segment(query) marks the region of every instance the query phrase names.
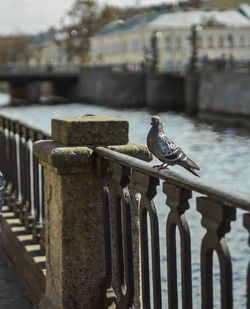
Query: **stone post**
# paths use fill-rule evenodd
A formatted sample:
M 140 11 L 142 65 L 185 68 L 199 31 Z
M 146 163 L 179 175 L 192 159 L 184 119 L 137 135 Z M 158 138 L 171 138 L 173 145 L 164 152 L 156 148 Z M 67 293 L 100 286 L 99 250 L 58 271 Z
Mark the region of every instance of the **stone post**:
M 199 97 L 200 77 L 200 73 L 197 71 L 189 71 L 186 73 L 185 80 L 184 92 L 185 100 L 185 109 L 187 113 L 192 114 L 197 114 L 199 110 L 199 105 L 198 107 L 199 101 Z
M 146 147 L 128 143 L 128 122 L 124 120 L 90 115 L 78 117 L 69 117 L 52 120 L 52 141 L 39 141 L 34 144 L 34 153 L 39 159 L 44 168 L 45 237 L 46 259 L 46 287 L 40 303 L 41 308 L 72 309 L 79 308 L 90 309 L 103 308 L 103 290 L 105 270 L 104 259 L 103 195 L 101 186 L 93 155 L 95 146 L 102 145 L 106 146 L 110 145 L 115 150 L 118 144 L 117 150 L 129 154 L 149 160 L 150 158 Z

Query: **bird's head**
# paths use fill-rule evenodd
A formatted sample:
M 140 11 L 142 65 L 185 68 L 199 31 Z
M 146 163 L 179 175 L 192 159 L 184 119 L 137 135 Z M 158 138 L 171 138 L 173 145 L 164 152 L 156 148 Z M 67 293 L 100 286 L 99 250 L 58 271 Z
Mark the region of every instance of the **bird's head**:
M 162 123 L 161 119 L 157 116 L 153 116 L 151 119 L 151 124 L 153 127 L 162 129 Z

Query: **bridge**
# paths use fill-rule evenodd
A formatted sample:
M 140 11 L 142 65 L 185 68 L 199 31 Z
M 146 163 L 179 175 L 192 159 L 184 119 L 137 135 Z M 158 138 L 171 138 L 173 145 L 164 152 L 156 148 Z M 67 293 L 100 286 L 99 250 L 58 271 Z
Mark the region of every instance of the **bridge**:
M 71 85 L 77 82 L 79 75 L 78 69 L 71 70 L 63 68 L 59 69 L 55 67 L 52 71 L 45 68 L 21 68 L 14 70 L 0 70 L 0 82 L 9 82 L 9 89 L 11 97 L 14 98 L 26 100 L 29 104 L 38 102 L 41 95 L 41 82 L 50 82 L 53 84 L 62 84 Z
M 213 308 L 215 301 L 220 308 L 233 309 L 235 300 L 233 290 L 234 279 L 232 270 L 236 260 L 231 257 L 227 234 L 231 234 L 231 223 L 236 220 L 239 224 L 238 229 L 250 234 L 250 196 L 241 193 L 223 189 L 207 183 L 200 179 L 179 174 L 169 170 L 164 171 L 155 169 L 149 163 L 151 156 L 145 146 L 129 143 L 129 122 L 122 120 L 91 115 L 52 119 L 52 135 L 22 122 L 0 115 L 0 168 L 4 175 L 4 207 L 1 238 L 1 245 L 12 260 L 20 277 L 41 308 L 73 309 L 114 308 L 178 308 L 178 303 L 182 303 L 182 308 L 193 308 L 195 299 L 200 298 L 201 308 Z M 200 254 L 199 265 L 192 265 L 193 247 L 198 235 L 191 235 L 188 219 L 191 207 L 201 215 L 200 223 L 206 231 L 199 244 Z M 241 290 L 244 289 L 241 303 L 249 309 L 250 297 L 250 266 L 242 268 Z M 164 223 L 166 232 L 162 240 L 159 233 L 159 209 L 155 199 L 159 194 L 163 195 L 168 213 Z M 198 266 L 200 271 L 201 283 L 201 294 L 192 283 L 193 273 Z M 213 262 L 217 255 L 219 266 L 219 281 L 214 281 Z M 162 252 L 161 241 L 166 245 L 166 257 Z M 163 188 L 157 190 L 161 179 Z M 216 290 L 220 291 L 219 299 L 216 298 Z M 180 242 L 175 239 L 178 231 Z
M 27 83 L 47 81 L 56 82 L 76 82 L 78 78 L 79 74 L 78 72 L 59 72 L 51 71 L 53 72 L 43 71 L 30 71 L 18 72 L 20 71 L 12 72 L 1 72 L 0 70 L 0 81 L 10 82 L 21 83 Z
M 26 67 L 15 70 L 0 70 L 0 82 L 4 81 L 9 83 L 10 93 L 11 97 L 25 100 L 27 104 L 34 104 L 38 102 L 42 92 L 41 82 L 50 82 L 51 85 L 50 90 L 52 96 L 57 96 L 66 98 L 76 102 L 82 102 L 100 105 L 106 105 L 120 107 L 137 107 L 146 106 L 156 108 L 163 108 L 184 109 L 184 80 L 182 76 L 176 76 L 171 73 L 151 74 L 144 72 L 115 71 L 111 68 L 91 67 L 53 67 L 53 70 L 45 68 L 24 68 Z

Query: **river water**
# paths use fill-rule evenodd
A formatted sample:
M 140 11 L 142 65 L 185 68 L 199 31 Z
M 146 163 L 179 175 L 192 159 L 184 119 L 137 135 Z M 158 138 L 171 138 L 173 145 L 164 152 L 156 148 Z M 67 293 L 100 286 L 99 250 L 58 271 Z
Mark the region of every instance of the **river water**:
M 182 113 L 168 112 L 163 112 L 156 114 L 162 118 L 166 135 L 173 139 L 200 167 L 200 176 L 204 180 L 222 187 L 239 191 L 245 193 L 250 193 L 250 131 L 242 128 L 227 127 L 212 123 L 202 122 L 195 118 L 191 118 Z M 108 116 L 129 120 L 130 128 L 130 141 L 145 145 L 146 136 L 150 126 L 150 119 L 154 113 L 146 109 L 116 109 L 91 105 L 74 103 L 74 104 L 28 106 L 24 107 L 4 107 L 0 112 L 22 120 L 50 132 L 51 118 L 89 114 Z M 227 237 L 232 258 L 234 283 L 234 308 L 245 308 L 246 278 L 247 266 L 250 252 L 247 242 L 247 232 L 242 226 L 242 212 L 238 211 L 237 220 L 231 224 L 232 230 Z M 190 226 L 192 241 L 193 286 L 194 308 L 200 308 L 200 271 L 199 264 L 200 244 L 205 231 L 200 224 L 201 215 L 196 211 L 195 198 L 190 203 L 190 209 L 187 213 L 187 218 Z M 165 228 L 168 211 L 165 201 L 165 197 L 161 192 L 161 185 L 155 201 L 159 218 L 161 243 L 162 277 L 162 287 L 164 292 L 163 303 L 163 308 L 167 308 L 166 250 L 165 239 Z M 215 308 L 219 308 L 219 288 L 215 288 L 219 285 L 218 260 L 214 255 L 214 278 Z M 190 174 L 180 167 L 171 167 L 172 170 L 186 174 Z M 0 104 L 8 101 L 8 96 L 0 94 Z M 155 158 L 152 163 L 159 163 Z M 180 264 L 177 269 L 180 270 Z

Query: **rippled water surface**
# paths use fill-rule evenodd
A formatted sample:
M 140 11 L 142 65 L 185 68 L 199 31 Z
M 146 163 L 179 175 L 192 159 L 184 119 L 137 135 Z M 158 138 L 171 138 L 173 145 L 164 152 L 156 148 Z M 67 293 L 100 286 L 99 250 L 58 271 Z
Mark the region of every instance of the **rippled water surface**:
M 246 130 L 227 127 L 219 127 L 214 124 L 208 124 L 182 114 L 171 112 L 157 113 L 162 118 L 166 135 L 173 139 L 200 167 L 200 174 L 201 178 L 216 185 L 246 193 L 250 193 L 250 132 Z M 51 118 L 67 116 L 77 116 L 91 113 L 98 115 L 115 117 L 129 120 L 130 128 L 130 141 L 145 145 L 145 139 L 150 126 L 151 112 L 145 109 L 116 109 L 75 103 L 68 105 L 60 105 L 5 108 L 1 111 L 8 115 L 20 119 L 50 132 Z M 239 210 L 236 222 L 232 222 L 232 231 L 227 235 L 233 263 L 235 308 L 244 308 L 246 303 L 245 296 L 245 286 L 247 266 L 250 251 L 247 244 L 247 233 L 242 226 L 242 214 Z M 200 308 L 200 277 L 199 260 L 201 239 L 206 231 L 200 225 L 201 216 L 196 210 L 195 199 L 190 202 L 190 209 L 187 213 L 187 218 L 190 226 L 192 242 L 193 284 L 194 308 Z M 155 200 L 159 217 L 161 240 L 162 278 L 162 287 L 165 292 L 163 302 L 163 308 L 166 308 L 167 294 L 165 234 L 166 219 L 168 212 L 165 199 L 159 188 L 159 193 Z M 215 255 L 214 280 L 215 285 L 219 283 L 217 258 Z M 219 308 L 219 288 L 214 290 L 216 295 L 215 308 Z M 185 174 L 190 174 L 180 167 L 171 167 L 171 169 Z M 154 163 L 159 162 L 154 158 Z

